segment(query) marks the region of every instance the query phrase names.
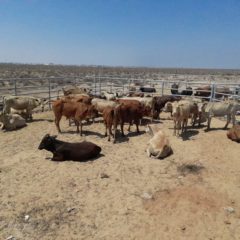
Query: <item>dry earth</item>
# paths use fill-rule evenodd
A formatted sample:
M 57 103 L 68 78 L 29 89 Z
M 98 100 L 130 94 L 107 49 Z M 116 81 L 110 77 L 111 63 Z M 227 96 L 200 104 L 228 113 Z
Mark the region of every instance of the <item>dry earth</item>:
M 20 239 L 94 239 L 98 240 L 109 239 L 168 239 L 240 239 L 240 145 L 227 139 L 225 130 L 220 129 L 225 125 L 221 120 L 214 119 L 211 124 L 215 129 L 208 132 L 204 131 L 205 127 L 191 129 L 183 139 L 172 136 L 172 121 L 168 119 L 168 115 L 164 113 L 160 124 L 170 138 L 174 154 L 164 160 L 157 160 L 147 157 L 145 150 L 150 137 L 144 133 L 144 126 L 140 126 L 141 134 L 136 136 L 134 126 L 126 139 L 122 138 L 120 142 L 114 145 L 103 138 L 104 128 L 102 123 L 84 126 L 86 135 L 81 138 L 75 131 L 75 126 L 68 126 L 67 121 L 62 120 L 62 128 L 64 133 L 58 136 L 61 140 L 72 141 L 89 140 L 101 146 L 103 155 L 95 161 L 83 163 L 70 161 L 57 163 L 49 160 L 51 153 L 37 150 L 41 138 L 47 133 L 56 134 L 52 112 L 34 114 L 34 121 L 24 128 L 13 132 L 0 132 L 0 144 L 1 148 L 0 165 L 0 238 L 5 239 L 10 236 Z

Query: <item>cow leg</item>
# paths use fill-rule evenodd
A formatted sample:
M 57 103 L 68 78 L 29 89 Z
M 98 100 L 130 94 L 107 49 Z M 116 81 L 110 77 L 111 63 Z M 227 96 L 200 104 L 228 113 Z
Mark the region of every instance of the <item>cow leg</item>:
M 232 123 L 234 127 L 236 121 L 236 117 L 234 113 L 232 116 Z
M 146 153 L 147 151 L 147 156 L 150 157 L 151 157 L 151 153 L 149 148 L 147 148 Z
M 211 129 L 210 128 L 211 121 L 211 117 L 209 115 L 208 117 L 208 121 L 207 130 Z
M 125 136 L 124 133 L 124 122 L 121 122 L 120 126 L 121 124 L 121 131 L 123 138 Z
M 131 122 L 129 122 L 128 132 L 130 132 Z
M 105 135 L 104 133 L 105 137 L 107 137 L 107 130 L 108 128 L 106 124 L 104 124 L 105 126 Z
M 59 133 L 61 133 L 60 124 L 61 116 L 57 117 L 55 117 L 55 124 Z
M 228 126 L 231 120 L 231 115 L 229 113 L 227 116 L 227 122 L 224 127 L 225 130 Z
M 54 161 L 64 161 L 64 157 L 63 154 L 55 152 L 54 154 L 53 152 L 53 156 L 51 160 Z
M 173 136 L 176 136 L 176 121 L 174 119 L 174 129 Z
M 184 131 L 187 132 L 187 130 L 188 118 L 184 120 Z
M 135 120 L 136 128 L 138 134 L 139 132 L 139 120 Z
M 177 136 L 181 135 L 179 134 L 181 127 L 181 121 L 178 121 L 177 124 Z
M 80 121 L 80 136 L 82 136 L 82 121 Z

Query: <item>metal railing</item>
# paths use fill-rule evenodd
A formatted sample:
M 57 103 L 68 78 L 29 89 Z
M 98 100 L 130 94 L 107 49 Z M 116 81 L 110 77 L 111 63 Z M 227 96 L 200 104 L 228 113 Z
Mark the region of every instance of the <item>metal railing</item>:
M 167 95 L 171 94 L 172 86 L 173 82 L 179 84 L 179 87 L 191 87 L 194 95 L 194 90 L 205 85 L 210 85 L 211 89 L 209 92 L 209 96 L 205 97 L 197 96 L 196 97 L 208 99 L 211 101 L 220 101 L 224 97 L 240 98 L 240 81 L 237 83 L 222 83 L 202 81 L 191 81 L 191 78 L 186 81 L 181 79 L 177 80 L 164 80 L 137 78 L 114 76 L 89 75 L 87 76 L 73 76 L 55 77 L 33 78 L 0 79 L 0 103 L 1 105 L 3 95 L 28 95 L 45 98 L 50 100 L 58 97 L 63 87 L 67 85 L 84 86 L 82 85 L 89 87 L 94 95 L 100 95 L 103 91 L 123 93 L 124 94 L 128 93 L 135 89 L 138 90 L 142 86 L 150 86 L 156 88 L 156 93 L 150 93 L 147 95 Z M 223 93 L 218 89 L 225 88 L 232 90 L 228 93 Z M 206 90 L 198 90 L 199 92 L 204 91 Z M 222 95 L 222 98 L 218 97 Z

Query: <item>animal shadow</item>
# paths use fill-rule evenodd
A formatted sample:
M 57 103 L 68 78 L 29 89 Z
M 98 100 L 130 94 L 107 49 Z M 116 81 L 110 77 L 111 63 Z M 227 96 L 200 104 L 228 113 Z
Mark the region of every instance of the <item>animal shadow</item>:
M 126 135 L 129 137 L 133 137 L 137 136 L 142 135 L 146 132 L 144 131 L 138 131 L 140 132 L 133 131 L 135 132 L 130 132 Z
M 217 128 L 213 128 L 207 129 L 207 128 L 203 131 L 208 132 L 221 130 L 227 130 L 230 128 L 219 127 Z
M 190 138 L 198 134 L 200 132 L 196 130 L 188 130 L 181 135 L 181 136 L 183 140 L 183 141 L 190 140 Z
M 29 122 L 42 122 L 43 121 L 52 122 L 55 120 L 49 119 L 34 119 L 26 121 Z
M 88 162 L 92 162 L 96 160 L 98 160 L 106 155 L 102 154 L 101 152 L 97 157 L 86 160 L 78 160 L 80 161 L 76 160 L 65 160 L 59 161 L 55 160 L 53 161 L 51 157 L 47 157 L 44 159 L 49 160 L 56 163 L 67 162 L 80 162 L 84 163 Z

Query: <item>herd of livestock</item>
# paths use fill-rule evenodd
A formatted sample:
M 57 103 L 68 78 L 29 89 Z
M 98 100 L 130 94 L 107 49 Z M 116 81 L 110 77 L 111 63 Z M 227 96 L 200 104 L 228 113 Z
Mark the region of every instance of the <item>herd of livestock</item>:
M 240 103 L 236 100 L 226 100 L 223 102 L 208 102 L 205 97 L 210 93 L 208 87 L 203 87 L 201 91 L 197 91 L 197 96 L 202 96 L 202 99 L 179 96 L 179 90 L 177 85 L 172 86 L 172 95 L 158 96 L 145 96 L 140 92 L 132 92 L 127 96 L 120 96 L 115 93 L 102 92 L 101 96 L 95 96 L 89 93 L 88 89 L 75 87 L 63 89 L 64 96 L 50 102 L 55 118 L 55 124 L 58 132 L 61 132 L 60 123 L 63 116 L 69 119 L 69 125 L 72 121 L 76 124 L 77 130 L 82 136 L 83 128 L 83 121 L 94 122 L 97 117 L 102 116 L 105 127 L 105 136 L 108 136 L 108 142 L 112 137 L 114 143 L 118 141 L 117 129 L 119 125 L 122 137 L 124 137 L 124 124 L 127 123 L 129 132 L 132 124 L 136 124 L 136 131 L 139 132 L 139 127 L 144 117 L 148 118 L 150 122 L 160 118 L 161 111 L 170 112 L 173 121 L 174 135 L 187 134 L 189 118 L 193 127 L 197 123 L 199 127 L 203 122 L 207 122 L 207 131 L 210 127 L 212 117 L 226 117 L 226 123 L 224 127 L 226 129 L 232 120 L 233 127 L 227 133 L 228 138 L 240 143 L 240 125 L 236 124 L 236 115 L 240 110 Z M 2 122 L 2 129 L 11 130 L 25 126 L 27 121 L 32 119 L 32 110 L 37 107 L 43 108 L 49 102 L 44 99 L 26 96 L 5 96 L 3 110 L 0 116 L 0 122 Z M 94 158 L 101 152 L 101 148 L 93 143 L 89 142 L 75 143 L 69 143 L 58 140 L 53 136 L 47 134 L 43 139 L 38 149 L 45 149 L 52 152 L 53 156 L 52 160 L 75 160 L 82 161 Z M 148 156 L 152 156 L 156 158 L 163 158 L 168 156 L 173 153 L 168 139 L 163 130 L 150 123 L 145 130 L 152 136 L 147 151 Z M 190 89 L 185 90 L 190 92 Z

